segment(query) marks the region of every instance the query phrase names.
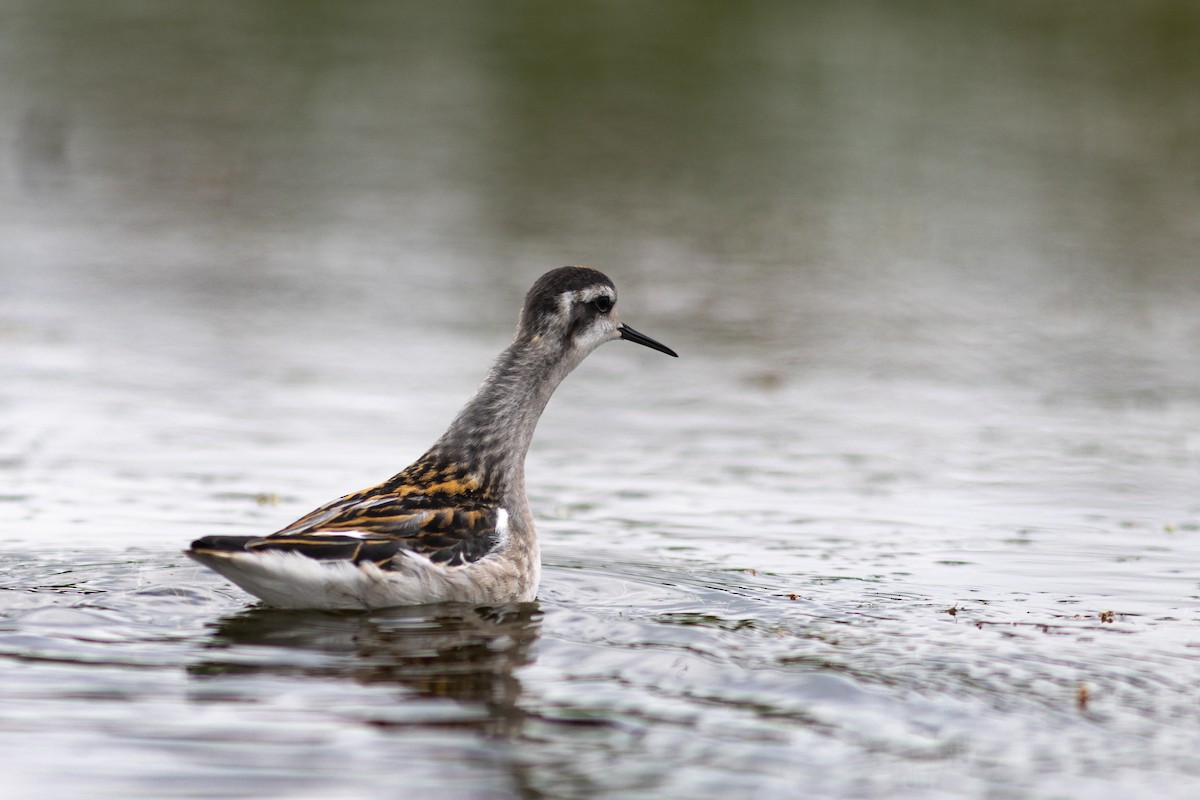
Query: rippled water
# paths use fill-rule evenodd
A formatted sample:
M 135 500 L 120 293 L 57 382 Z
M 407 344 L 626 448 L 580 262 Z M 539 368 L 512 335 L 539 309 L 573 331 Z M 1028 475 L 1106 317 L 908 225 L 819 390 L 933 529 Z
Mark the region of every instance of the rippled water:
M 1193 797 L 1200 793 L 1200 315 L 1200 188 L 1200 21 L 1190 3 L 1141 3 L 1101 15 L 1071 4 L 578 4 L 567 14 L 548 4 L 205 4 L 186 10 L 135 3 L 7 3 L 0 28 L 0 281 L 0 759 L 5 797 L 761 797 Z M 547 561 L 538 602 L 509 608 L 430 607 L 351 615 L 269 611 L 180 555 L 196 535 L 270 532 L 324 501 L 395 473 L 435 438 L 510 335 L 522 292 L 547 267 L 590 262 L 616 279 L 624 320 L 679 350 L 679 361 L 618 343 L 605 346 L 564 383 L 541 423 L 527 469 Z

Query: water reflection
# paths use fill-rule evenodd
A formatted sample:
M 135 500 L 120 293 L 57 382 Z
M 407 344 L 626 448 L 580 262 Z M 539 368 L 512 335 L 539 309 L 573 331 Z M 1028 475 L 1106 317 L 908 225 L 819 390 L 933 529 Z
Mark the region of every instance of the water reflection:
M 260 607 L 221 619 L 207 646 L 209 656 L 187 668 L 189 674 L 199 679 L 261 674 L 278 677 L 295 676 L 348 679 L 363 685 L 396 685 L 407 698 L 455 701 L 463 712 L 447 716 L 443 707 L 428 715 L 418 706 L 399 716 L 386 713 L 363 720 L 379 726 L 425 724 L 468 726 L 491 736 L 508 737 L 518 733 L 525 716 L 519 706 L 522 688 L 515 669 L 531 662 L 531 650 L 539 635 L 543 616 L 537 602 L 497 607 L 470 607 L 453 604 L 391 609 L 366 615 L 282 611 Z

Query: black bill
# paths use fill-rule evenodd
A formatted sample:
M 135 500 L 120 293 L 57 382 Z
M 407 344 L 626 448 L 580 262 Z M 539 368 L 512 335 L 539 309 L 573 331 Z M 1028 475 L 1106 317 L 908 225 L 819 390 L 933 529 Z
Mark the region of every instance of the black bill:
M 622 324 L 619 329 L 620 333 L 622 339 L 646 346 L 650 348 L 664 353 L 673 357 L 678 357 L 677 353 L 665 345 L 645 335 L 640 333 L 626 325 Z

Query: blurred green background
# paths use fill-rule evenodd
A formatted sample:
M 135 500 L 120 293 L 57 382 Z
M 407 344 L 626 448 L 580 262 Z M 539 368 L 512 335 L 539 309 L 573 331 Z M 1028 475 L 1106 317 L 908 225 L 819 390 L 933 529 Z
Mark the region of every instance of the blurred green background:
M 1190 2 L 616 2 L 251 2 L 8 2 L 0 4 L 0 189 L 3 275 L 11 293 L 31 281 L 29 270 L 105 270 L 106 280 L 171 283 L 228 295 L 326 275 L 351 298 L 384 282 L 445 281 L 519 269 L 513 292 L 546 267 L 579 260 L 671 284 L 678 324 L 792 325 L 782 304 L 815 286 L 880 306 L 916 284 L 952 282 L 956 291 L 1024 289 L 1036 304 L 1049 292 L 1070 304 L 1107 291 L 1151 291 L 1163 303 L 1200 285 L 1194 258 L 1200 233 L 1200 6 Z

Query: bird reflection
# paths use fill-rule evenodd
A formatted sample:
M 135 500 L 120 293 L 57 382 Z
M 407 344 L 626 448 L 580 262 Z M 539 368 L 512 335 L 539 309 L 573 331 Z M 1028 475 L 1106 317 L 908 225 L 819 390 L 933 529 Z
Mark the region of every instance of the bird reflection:
M 532 646 L 539 636 L 542 614 L 536 601 L 496 607 L 473 607 L 457 604 L 404 607 L 363 614 L 282 611 L 266 608 L 252 609 L 220 620 L 206 647 L 207 657 L 187 667 L 190 675 L 201 678 L 254 674 L 346 678 L 365 685 L 392 684 L 414 697 L 452 700 L 487 712 L 482 715 L 470 714 L 450 723 L 478 728 L 488 735 L 509 736 L 517 732 L 524 718 L 518 704 L 522 688 L 514 670 L 530 662 Z M 393 722 L 384 717 L 369 720 L 378 725 L 421 724 L 419 720 Z

